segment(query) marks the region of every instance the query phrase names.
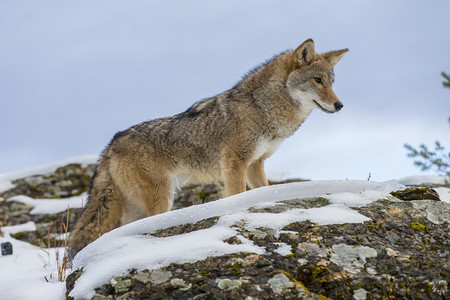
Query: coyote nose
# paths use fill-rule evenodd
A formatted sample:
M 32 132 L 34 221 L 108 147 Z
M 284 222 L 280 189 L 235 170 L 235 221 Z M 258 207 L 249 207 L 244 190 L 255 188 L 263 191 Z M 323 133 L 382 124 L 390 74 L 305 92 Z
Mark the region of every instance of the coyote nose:
M 343 104 L 340 102 L 335 102 L 334 105 L 335 110 L 338 111 L 342 109 L 343 108 Z

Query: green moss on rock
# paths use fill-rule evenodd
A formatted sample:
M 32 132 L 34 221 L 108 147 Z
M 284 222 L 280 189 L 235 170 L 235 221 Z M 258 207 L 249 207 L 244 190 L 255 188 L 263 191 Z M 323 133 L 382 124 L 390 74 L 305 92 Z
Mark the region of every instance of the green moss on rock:
M 431 200 L 440 201 L 439 195 L 436 191 L 431 188 L 427 187 L 415 187 L 417 188 L 412 187 L 414 188 L 409 188 L 402 190 L 391 192 L 391 195 L 401 200 L 407 201 L 416 200 Z

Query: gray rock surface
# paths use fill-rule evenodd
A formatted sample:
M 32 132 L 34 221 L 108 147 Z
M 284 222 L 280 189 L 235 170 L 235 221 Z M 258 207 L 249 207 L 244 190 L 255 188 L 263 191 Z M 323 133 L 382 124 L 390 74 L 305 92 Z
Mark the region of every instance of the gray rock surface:
M 115 293 L 110 283 L 96 289 L 97 294 L 116 299 L 124 295 L 130 299 L 297 299 L 387 299 L 444 299 L 450 296 L 448 285 L 450 266 L 450 240 L 447 221 L 436 221 L 434 213 L 430 215 L 427 211 L 438 211 L 443 215 L 450 213 L 450 204 L 434 200 L 392 201 L 381 200 L 364 207 L 354 208 L 372 220 L 361 224 L 317 225 L 307 221 L 289 224 L 279 236 L 270 228 L 261 228 L 250 230 L 238 226 L 241 235 L 250 239 L 257 245 L 265 247 L 266 254 L 240 253 L 211 258 L 193 263 L 170 265 L 154 271 L 141 271 L 131 270 L 130 274 L 115 279 L 120 280 L 129 279 L 132 283 L 126 292 Z M 214 225 L 217 219 L 211 218 L 193 224 L 173 227 L 154 233 L 160 236 L 170 236 L 188 231 L 201 230 Z M 142 280 L 141 272 L 165 272 L 171 276 L 164 278 L 164 282 L 149 284 L 147 280 Z M 280 208 L 275 205 L 273 211 L 266 207 L 261 211 L 253 208 L 253 213 L 280 213 Z M 292 248 L 289 254 L 281 255 L 276 251 L 281 243 Z M 289 206 L 296 207 L 294 202 L 301 208 L 305 201 L 289 201 Z M 72 287 L 77 271 L 68 280 L 68 290 Z M 230 244 L 237 241 L 229 238 Z M 321 199 L 317 199 L 317 203 L 322 204 Z
M 307 221 L 293 223 L 285 226 L 281 235 L 269 228 L 263 227 L 250 230 L 236 223 L 237 233 L 266 249 L 265 254 L 239 253 L 206 259 L 195 263 L 173 264 L 154 270 L 140 270 L 130 269 L 128 274 L 115 278 L 108 283 L 98 287 L 93 299 L 301 299 L 418 299 L 450 299 L 449 283 L 450 265 L 450 238 L 449 234 L 450 204 L 438 201 L 434 192 L 415 187 L 403 193 L 393 194 L 400 199 L 406 195 L 406 201 L 380 200 L 363 207 L 353 208 L 371 220 L 361 224 L 318 225 Z M 62 198 L 78 195 L 87 190 L 96 165 L 85 166 L 73 164 L 59 169 L 55 173 L 30 177 L 17 180 L 13 189 L 0 194 L 0 226 L 16 225 L 32 221 L 36 223 L 37 231 L 17 233 L 14 237 L 34 244 L 46 247 L 53 237 L 48 234 L 60 219 L 65 220 L 66 213 L 50 215 L 29 215 L 31 207 L 18 202 L 5 200 L 16 195 L 25 195 L 36 198 Z M 185 188 L 176 195 L 175 209 L 218 199 L 223 187 L 212 185 L 198 185 Z M 329 205 L 328 199 L 318 197 L 282 201 L 277 206 L 251 209 L 250 213 L 279 213 L 290 209 L 319 207 Z M 187 224 L 147 233 L 161 238 L 207 228 L 215 225 L 218 218 L 211 218 L 192 224 Z M 66 281 L 68 294 L 83 270 L 74 270 Z M 74 210 L 70 212 L 69 231 L 82 210 Z M 224 241 L 231 244 L 242 243 L 237 235 Z

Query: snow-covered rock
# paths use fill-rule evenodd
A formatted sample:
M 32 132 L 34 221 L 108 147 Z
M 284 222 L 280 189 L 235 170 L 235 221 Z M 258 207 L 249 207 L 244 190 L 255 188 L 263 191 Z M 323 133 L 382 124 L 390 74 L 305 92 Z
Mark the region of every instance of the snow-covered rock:
M 214 201 L 220 197 L 221 186 L 201 185 L 181 190 L 175 198 L 178 203 L 173 211 L 135 222 L 107 233 L 80 252 L 74 259 L 72 273 L 65 284 L 57 281 L 58 270 L 56 253 L 62 258 L 65 248 L 46 248 L 48 238 L 55 245 L 64 245 L 64 235 L 54 231 L 66 218 L 66 206 L 70 205 L 69 220 L 69 232 L 81 212 L 80 207 L 86 198 L 85 192 L 96 164 L 74 164 L 63 166 L 55 164 L 50 167 L 40 167 L 44 172 L 27 171 L 24 178 L 0 175 L 0 186 L 9 187 L 0 193 L 0 242 L 12 242 L 14 254 L 0 257 L 0 294 L 7 299 L 64 299 L 64 294 L 75 299 L 92 298 L 126 299 L 131 298 L 205 298 L 212 297 L 225 299 L 250 297 L 263 299 L 277 297 L 297 299 L 303 297 L 317 298 L 321 295 L 336 299 L 343 295 L 358 299 L 410 294 L 427 298 L 450 296 L 444 278 L 449 272 L 448 258 L 449 240 L 449 187 L 433 185 L 434 191 L 424 193 L 421 188 L 412 193 L 408 190 L 393 197 L 392 192 L 406 187 L 398 181 L 381 182 L 359 181 L 323 181 L 293 182 L 261 188 L 231 197 Z M 426 195 L 418 199 L 400 200 L 405 195 Z M 41 246 L 36 247 L 18 239 Z

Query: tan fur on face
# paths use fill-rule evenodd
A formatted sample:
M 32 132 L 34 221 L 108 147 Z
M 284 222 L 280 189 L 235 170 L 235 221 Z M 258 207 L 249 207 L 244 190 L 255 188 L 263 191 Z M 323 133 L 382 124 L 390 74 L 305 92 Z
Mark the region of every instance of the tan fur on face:
M 312 109 L 312 107 L 317 107 L 328 113 L 332 113 L 336 111 L 334 104 L 337 103 L 341 104 L 339 100 L 332 89 L 332 84 L 334 80 L 333 68 L 348 50 L 348 49 L 333 51 L 322 54 L 316 54 L 314 48 L 314 44 L 312 40 L 307 40 L 296 49 L 291 55 L 289 61 L 289 67 L 291 71 L 288 77 L 287 86 L 291 97 L 299 102 L 306 108 Z M 320 79 L 320 83 L 316 82 L 316 78 Z
M 146 217 L 166 212 L 170 209 L 173 187 L 187 182 L 220 181 L 225 183 L 226 196 L 245 192 L 247 184 L 254 188 L 268 185 L 264 170 L 264 160 L 271 156 L 283 140 L 295 132 L 313 109 L 319 107 L 328 112 L 336 111 L 333 105 L 339 101 L 331 87 L 333 80 L 333 67 L 348 50 L 346 49 L 319 54 L 315 52 L 314 42 L 309 38 L 294 50 L 282 53 L 254 70 L 231 89 L 213 97 L 198 102 L 184 112 L 177 115 L 141 123 L 116 134 L 101 156 L 95 175 L 92 179 L 87 206 L 69 238 L 70 255 L 72 256 L 101 235 L 118 226 Z M 315 82 L 317 77 L 321 78 L 322 84 Z

